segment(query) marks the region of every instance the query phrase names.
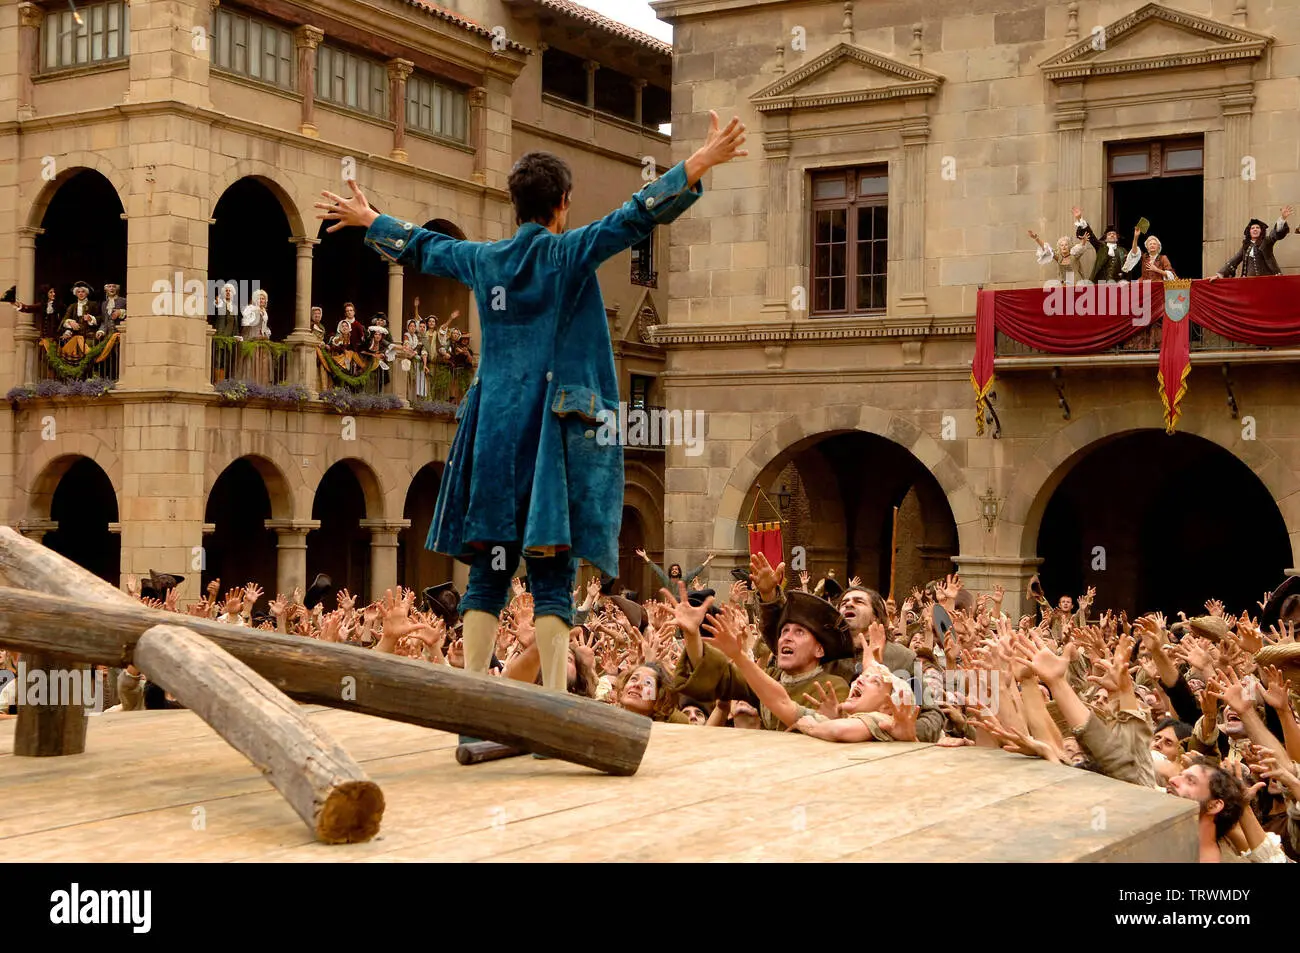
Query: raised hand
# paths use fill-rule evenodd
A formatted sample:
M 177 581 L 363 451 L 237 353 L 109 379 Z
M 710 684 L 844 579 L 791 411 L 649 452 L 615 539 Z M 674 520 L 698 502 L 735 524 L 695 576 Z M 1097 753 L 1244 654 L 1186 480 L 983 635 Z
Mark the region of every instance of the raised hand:
M 883 662 L 883 653 L 886 643 L 886 634 L 884 626 L 880 621 L 874 621 L 868 626 L 866 644 L 867 652 L 871 658 L 878 662 Z
M 229 615 L 236 616 L 240 614 L 244 601 L 244 590 L 241 588 L 236 588 L 228 591 L 225 597 L 223 608 L 224 614 Z
M 714 597 L 710 596 L 699 606 L 692 606 L 687 596 L 684 583 L 677 582 L 679 592 L 676 596 L 665 589 L 660 590 L 668 599 L 677 625 L 686 632 L 698 633 L 709 608 L 713 605 Z
M 807 571 L 802 571 L 799 573 L 800 585 L 800 590 L 806 593 L 810 591 L 809 589 L 810 575 Z
M 862 586 L 862 581 L 860 576 L 854 575 L 849 579 L 848 586 L 850 588 L 856 588 Z
M 268 605 L 268 611 L 271 616 L 278 620 L 285 616 L 288 609 L 288 604 L 283 594 L 277 593 L 275 599 L 271 600 Z
M 340 609 L 329 613 L 324 616 L 319 637 L 321 641 L 332 642 L 339 642 L 344 641 L 339 633 L 343 621 L 344 611 Z
M 648 564 L 650 561 L 649 557 L 644 549 L 636 549 L 635 554 Z
M 1224 605 L 1222 601 L 1217 599 L 1211 599 L 1204 603 L 1205 608 L 1211 617 L 1223 617 L 1224 613 Z
M 209 602 L 215 602 L 220 590 L 220 579 L 217 578 L 210 581 L 206 588 L 207 598 Z M 130 579 L 135 580 L 133 575 Z
M 920 710 L 920 706 L 912 705 L 897 705 L 891 697 L 885 701 L 883 708 L 886 714 L 890 716 L 891 723 L 887 728 L 888 733 L 897 741 L 906 742 L 917 742 L 916 725 Z
M 814 682 L 813 688 L 817 693 L 816 698 L 810 693 L 804 694 L 803 703 L 805 707 L 812 708 L 825 717 L 833 720 L 840 716 L 840 703 L 833 689 L 832 685 L 829 681 L 825 683 Z
M 597 637 L 594 632 L 586 631 L 581 627 L 574 627 L 570 632 L 570 643 L 576 656 L 594 667 L 597 641 Z
M 773 568 L 763 553 L 756 553 L 751 555 L 750 562 L 751 581 L 762 599 L 767 602 L 771 601 L 783 582 L 786 567 L 784 562 Z
M 688 185 L 693 186 L 709 169 L 727 162 L 734 158 L 748 155 L 748 151 L 741 148 L 745 141 L 745 127 L 740 121 L 738 117 L 734 117 L 725 128 L 720 128 L 719 117 L 715 111 L 710 110 L 710 121 L 709 128 L 704 144 L 686 161 L 686 170 Z
M 251 581 L 244 589 L 243 611 L 247 613 L 251 612 L 257 601 L 261 598 L 264 593 L 260 586 Z
M 702 628 L 711 638 L 711 644 L 725 655 L 730 661 L 737 661 L 745 656 L 745 634 L 739 622 L 733 613 L 724 613 L 705 619 L 702 624 Z
M 996 584 L 993 588 L 991 600 L 994 604 L 1000 607 L 1004 599 L 1006 590 L 1005 587 L 1000 584 Z
M 1289 695 L 1290 683 L 1284 676 L 1281 670 L 1273 664 L 1262 668 L 1259 673 L 1261 681 L 1260 696 L 1269 706 L 1281 712 L 1286 712 L 1290 708 Z
M 346 588 L 338 590 L 336 597 L 338 608 L 349 612 L 355 610 L 356 597 Z
M 1215 689 L 1227 704 L 1243 718 L 1250 712 L 1254 712 L 1254 699 L 1250 684 L 1240 680 L 1231 667 L 1219 670 L 1219 678 L 1215 685 Z
M 345 227 L 354 226 L 367 228 L 380 216 L 370 206 L 355 180 L 348 178 L 347 183 L 353 194 L 350 198 L 344 198 L 330 191 L 322 191 L 321 195 L 327 201 L 315 203 L 315 207 L 325 212 L 318 216 L 319 220 L 335 222 L 326 231 L 332 233 Z

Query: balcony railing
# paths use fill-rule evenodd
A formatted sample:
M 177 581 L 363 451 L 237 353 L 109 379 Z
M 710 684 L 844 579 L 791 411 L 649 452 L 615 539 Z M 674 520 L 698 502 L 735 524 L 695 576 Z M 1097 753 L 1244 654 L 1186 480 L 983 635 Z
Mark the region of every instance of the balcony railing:
M 115 381 L 119 379 L 122 336 L 115 335 L 97 342 L 92 338 L 84 338 L 87 349 L 79 356 L 70 350 L 66 354 L 57 339 L 37 344 L 37 379 L 67 382 L 98 379 Z
M 631 273 L 631 283 L 635 285 L 651 288 L 657 288 L 657 279 L 658 275 L 656 271 L 649 271 L 641 269 L 633 269 Z
M 289 361 L 291 349 L 286 345 L 270 342 L 239 342 L 228 338 L 214 337 L 212 341 L 212 383 L 216 385 L 228 380 L 268 386 L 276 386 L 289 383 Z
M 661 452 L 665 450 L 670 427 L 665 407 L 635 403 L 628 406 L 627 411 L 625 450 L 656 451 Z M 638 427 L 638 413 L 644 413 L 643 424 Z M 674 433 L 680 428 L 675 426 Z

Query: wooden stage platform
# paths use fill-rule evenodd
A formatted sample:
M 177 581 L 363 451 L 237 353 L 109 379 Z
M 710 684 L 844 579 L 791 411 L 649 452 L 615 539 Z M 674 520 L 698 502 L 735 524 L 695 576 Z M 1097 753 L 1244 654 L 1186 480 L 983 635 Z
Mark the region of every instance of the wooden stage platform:
M 659 862 L 760 861 L 1194 861 L 1197 853 L 1194 804 L 1074 769 L 988 749 L 899 744 L 834 745 L 794 734 L 656 725 L 642 768 L 633 778 L 608 777 L 577 766 L 522 757 L 462 768 L 454 759 L 455 738 L 445 733 L 352 713 L 313 707 L 308 709 L 382 787 L 388 804 L 379 836 L 367 844 L 336 846 L 319 845 L 290 807 L 247 761 L 189 711 L 114 713 L 90 718 L 86 754 L 49 759 L 12 756 L 14 719 L 0 724 L 0 855 L 26 861 L 575 861 Z

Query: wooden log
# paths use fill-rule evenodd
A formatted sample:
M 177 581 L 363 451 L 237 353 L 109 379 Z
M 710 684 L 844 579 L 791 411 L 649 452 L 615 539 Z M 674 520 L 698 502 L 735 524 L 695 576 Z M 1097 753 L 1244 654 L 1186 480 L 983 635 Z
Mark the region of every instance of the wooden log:
M 526 751 L 489 741 L 479 741 L 470 743 L 459 744 L 455 753 L 458 763 L 465 766 L 524 755 Z
M 13 753 L 18 756 L 45 757 L 84 753 L 87 728 L 84 699 L 78 698 L 76 705 L 61 695 L 62 688 L 68 687 L 68 681 L 59 676 L 70 672 L 77 682 L 77 695 L 81 694 L 83 673 L 91 671 L 89 666 L 70 657 L 44 652 L 23 653 L 18 675 L 26 682 L 29 675 L 39 672 L 45 686 L 44 697 L 39 703 L 32 700 L 25 684 L 19 684 L 18 715 L 15 726 Z
M 181 625 L 215 642 L 295 700 L 360 712 L 513 746 L 622 776 L 636 773 L 649 740 L 652 720 L 606 704 L 505 679 L 466 673 L 446 666 L 379 653 L 354 646 L 253 629 L 148 608 L 128 597 L 126 603 L 87 605 L 71 599 L 0 587 L 0 645 L 26 651 L 50 651 L 105 665 L 127 665 L 138 637 L 153 625 Z
M 39 543 L 25 537 L 10 527 L 0 527 L 0 570 L 7 573 L 11 564 L 19 577 L 31 573 L 42 576 L 55 575 L 66 580 L 70 590 L 59 590 L 64 594 L 95 602 L 117 602 L 131 597 Z M 14 754 L 20 756 L 51 756 L 81 754 L 85 749 L 87 722 L 84 707 L 65 704 L 28 704 L 19 706 L 15 725 Z M 70 658 L 37 654 L 24 658 L 26 671 L 40 670 L 47 673 L 85 669 Z M 61 563 L 68 563 L 78 570 L 77 574 L 56 573 Z
M 267 680 L 209 640 L 177 625 L 157 625 L 147 630 L 136 643 L 134 653 L 136 664 L 187 708 L 196 713 L 234 747 L 254 763 L 308 825 L 318 840 L 329 844 L 365 842 L 378 832 L 385 805 L 381 790 L 337 742 L 311 723 L 297 706 Z

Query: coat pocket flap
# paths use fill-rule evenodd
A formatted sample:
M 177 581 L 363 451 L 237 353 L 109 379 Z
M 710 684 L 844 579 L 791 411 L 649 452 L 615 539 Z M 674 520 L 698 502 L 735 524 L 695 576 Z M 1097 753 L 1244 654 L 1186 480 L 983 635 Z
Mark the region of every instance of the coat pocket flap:
M 601 423 L 610 416 L 617 416 L 617 403 L 605 400 L 597 391 L 587 387 L 561 385 L 557 390 L 551 408 L 552 412 L 560 416 L 574 414 L 585 420 L 595 423 Z M 601 418 L 602 411 L 606 412 L 607 417 Z

